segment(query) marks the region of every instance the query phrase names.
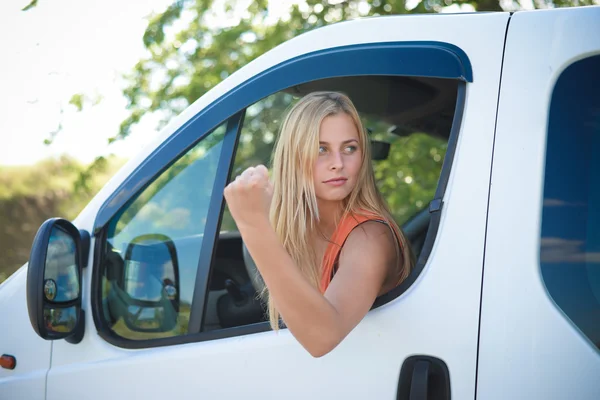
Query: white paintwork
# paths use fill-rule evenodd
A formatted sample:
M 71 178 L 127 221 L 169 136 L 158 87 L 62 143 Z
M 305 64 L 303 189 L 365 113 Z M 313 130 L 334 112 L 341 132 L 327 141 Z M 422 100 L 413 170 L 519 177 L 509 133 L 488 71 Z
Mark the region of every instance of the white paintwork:
M 551 93 L 556 80 L 566 67 L 579 59 L 600 53 L 600 7 L 517 13 L 511 19 L 506 48 L 494 156 L 485 262 L 478 386 L 478 399 L 600 399 L 600 353 L 567 319 L 551 300 L 542 282 L 539 263 L 540 236 L 547 124 Z
M 25 398 L 67 399 L 198 398 L 395 398 L 401 364 L 411 354 L 429 354 L 443 359 L 449 366 L 453 399 L 475 398 L 476 371 L 478 399 L 533 398 L 581 398 L 574 389 L 589 388 L 581 394 L 600 393 L 598 353 L 561 314 L 549 298 L 541 282 L 537 259 L 545 129 L 550 89 L 560 70 L 577 58 L 598 51 L 600 7 L 515 14 L 510 23 L 503 74 L 497 136 L 494 148 L 494 129 L 508 13 L 371 18 L 337 24 L 294 38 L 253 61 L 210 91 L 164 128 L 160 135 L 125 166 L 88 205 L 74 223 L 81 229 L 91 229 L 98 209 L 130 173 L 165 139 L 196 113 L 234 87 L 271 66 L 304 53 L 342 45 L 386 41 L 436 40 L 455 44 L 466 52 L 473 65 L 474 81 L 468 85 L 464 117 L 437 239 L 426 267 L 413 287 L 396 300 L 370 313 L 336 350 L 321 359 L 312 359 L 286 330 L 154 349 L 128 350 L 110 345 L 98 336 L 91 315 L 89 296 L 91 267 L 83 271 L 83 304 L 87 313 L 85 338 L 76 346 L 62 340 L 52 343 L 52 362 L 46 389 L 43 377 L 49 365 L 51 344 L 37 337 L 29 324 L 25 300 L 25 268 L 0 287 L 0 317 L 11 326 L 14 336 L 6 329 L 0 330 L 0 351 L 15 354 L 21 363 L 16 371 L 0 370 L 0 399 Z M 477 351 L 484 244 L 486 252 L 479 366 L 477 371 Z M 487 210 L 493 147 L 494 161 L 489 220 L 486 239 Z
M 391 398 L 396 393 L 400 367 L 405 358 L 416 353 L 436 355 L 448 364 L 452 378 L 452 391 L 454 398 L 473 398 L 475 388 L 475 373 L 483 246 L 493 135 L 502 51 L 508 14 L 395 17 L 346 22 L 309 33 L 282 45 L 239 71 L 197 102 L 177 121 L 168 126 L 162 136 L 166 137 L 181 123 L 214 99 L 253 75 L 298 54 L 340 45 L 387 41 L 442 40 L 457 45 L 469 55 L 475 72 L 475 82 L 469 86 L 463 126 L 457 151 L 458 159 L 454 166 L 439 237 L 427 267 L 416 284 L 401 298 L 371 313 L 335 351 L 321 359 L 312 359 L 286 330 L 278 335 L 271 332 L 199 343 L 135 351 L 112 347 L 96 335 L 92 320 L 88 319 L 84 341 L 76 346 L 58 340 L 54 345 L 52 368 L 48 377 L 47 400 L 81 397 L 127 399 L 134 395 L 141 398 L 186 397 L 196 394 L 212 398 L 226 398 L 240 392 L 259 398 L 279 397 L 278 387 L 289 398 L 323 397 L 329 390 L 344 398 Z M 80 227 L 90 230 L 97 207 L 104 200 L 95 200 L 78 221 Z M 89 271 L 87 271 L 85 292 L 89 293 Z M 111 194 L 107 188 L 99 199 Z
M 27 273 L 26 265 L 16 272 L 0 286 L 0 354 L 10 354 L 16 358 L 17 366 L 15 370 L 0 369 L 0 400 L 19 399 L 45 399 L 46 377 L 50 363 L 52 342 L 41 339 L 35 332 L 31 326 L 28 313 L 25 292 Z

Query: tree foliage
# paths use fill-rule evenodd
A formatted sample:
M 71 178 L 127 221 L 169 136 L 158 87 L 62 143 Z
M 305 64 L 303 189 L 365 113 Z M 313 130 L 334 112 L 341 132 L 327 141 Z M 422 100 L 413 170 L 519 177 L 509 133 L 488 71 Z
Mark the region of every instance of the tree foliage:
M 22 11 L 27 11 L 37 6 L 38 0 L 31 0 L 30 3 L 23 8 Z
M 113 158 L 104 159 L 103 172 L 98 172 L 70 158 L 64 157 L 56 160 L 50 159 L 31 166 L 17 167 L 0 167 L 0 251 L 2 258 L 0 265 L 0 283 L 28 260 L 32 242 L 39 226 L 47 219 L 54 217 L 75 218 L 82 208 L 124 161 Z M 90 171 L 83 186 L 79 186 L 75 183 L 82 175 Z
M 469 4 L 479 11 L 503 11 L 501 4 L 510 3 L 496 0 L 425 0 L 418 3 L 415 8 L 408 10 L 406 0 L 375 0 L 368 2 L 360 0 L 333 1 L 309 0 L 292 6 L 288 15 L 275 18 L 267 0 L 245 1 L 177 0 L 163 13 L 151 16 L 143 40 L 149 55 L 138 62 L 128 76 L 129 84 L 124 91 L 131 114 L 121 125 L 120 130 L 112 140 L 126 138 L 131 128 L 148 112 L 160 112 L 164 123 L 184 109 L 225 78 L 257 57 L 281 43 L 309 30 L 340 21 L 362 17 L 414 13 L 429 13 L 441 11 L 444 6 Z M 540 8 L 595 4 L 598 0 L 534 0 L 534 6 Z M 230 19 L 227 26 L 218 25 L 215 20 L 217 16 Z M 512 9 L 519 9 L 521 4 L 517 1 L 506 7 Z M 241 3 L 249 4 L 240 14 Z

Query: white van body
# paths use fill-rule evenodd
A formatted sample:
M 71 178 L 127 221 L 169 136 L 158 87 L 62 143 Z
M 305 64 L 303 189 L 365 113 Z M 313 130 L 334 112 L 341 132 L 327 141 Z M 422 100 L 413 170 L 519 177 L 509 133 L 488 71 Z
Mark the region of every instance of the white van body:
M 540 272 L 540 250 L 548 112 L 555 83 L 566 67 L 584 58 L 600 55 L 600 6 L 527 12 L 379 17 L 345 22 L 317 29 L 283 43 L 231 75 L 170 122 L 152 142 L 122 168 L 72 223 L 79 229 L 94 232 L 99 211 L 127 181 L 129 177 L 194 117 L 258 74 L 308 53 L 354 45 L 403 42 L 444 42 L 465 52 L 472 67 L 472 81 L 467 82 L 462 121 L 443 202 L 444 206 L 436 238 L 425 266 L 414 283 L 399 297 L 371 311 L 338 347 L 322 358 L 312 358 L 286 329 L 146 348 L 123 348 L 101 338 L 92 314 L 92 276 L 95 266 L 96 236 L 92 235 L 88 265 L 82 276 L 82 308 L 86 313 L 84 337 L 78 344 L 40 339 L 30 325 L 26 297 L 27 265 L 0 286 L 0 353 L 13 355 L 17 361 L 15 370 L 0 369 L 0 399 L 66 399 L 257 398 L 323 398 L 398 399 L 400 370 L 405 359 L 418 353 L 442 359 L 448 367 L 452 399 L 600 399 L 600 350 L 564 313 L 548 292 Z

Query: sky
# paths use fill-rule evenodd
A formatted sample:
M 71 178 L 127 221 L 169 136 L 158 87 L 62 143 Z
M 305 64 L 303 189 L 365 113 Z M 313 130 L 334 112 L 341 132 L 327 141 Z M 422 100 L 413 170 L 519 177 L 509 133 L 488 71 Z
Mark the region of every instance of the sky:
M 127 117 L 126 102 L 122 94 L 123 82 L 122 75 L 131 71 L 136 62 L 146 55 L 142 40 L 147 23 L 147 18 L 152 12 L 159 13 L 165 10 L 174 0 L 39 0 L 38 5 L 28 11 L 21 11 L 31 0 L 11 0 L 0 2 L 0 109 L 0 166 L 32 164 L 42 159 L 67 154 L 87 163 L 98 156 L 112 153 L 128 158 L 134 154 L 157 134 L 155 118 L 144 118 L 141 123 L 133 127 L 128 139 L 108 145 L 107 139 L 115 135 L 121 122 Z M 80 112 L 68 102 L 75 93 L 83 93 L 94 98 L 100 96 L 101 102 Z M 270 6 L 273 16 L 284 14 L 294 0 L 274 0 Z M 43 142 L 61 125 L 62 129 L 50 146 Z M 214 25 L 227 25 L 229 21 L 216 19 Z M 252 0 L 240 0 L 240 12 L 244 10 L 243 4 Z
M 127 115 L 121 89 L 120 75 L 131 70 L 133 66 L 146 53 L 141 39 L 147 23 L 146 17 L 153 11 L 162 12 L 173 0 L 39 0 L 38 6 L 26 12 L 20 11 L 30 0 L 0 1 L 0 47 L 1 51 L 0 76 L 0 165 L 19 165 L 30 164 L 47 157 L 68 153 L 84 162 L 90 161 L 96 156 L 113 152 L 127 157 L 149 140 L 148 136 L 157 134 L 151 121 L 137 127 L 127 141 L 107 147 L 107 139 L 117 132 L 120 123 Z M 102 96 L 102 102 L 79 113 L 68 103 L 72 95 L 79 92 Z M 63 129 L 50 147 L 43 143 L 62 121 Z
M 146 55 L 142 40 L 147 23 L 147 18 L 152 12 L 159 13 L 165 10 L 174 0 L 39 0 L 38 5 L 29 11 L 21 11 L 31 0 L 0 1 L 0 166 L 32 164 L 45 158 L 68 154 L 87 164 L 98 156 L 112 153 L 125 158 L 131 157 L 157 134 L 155 118 L 144 118 L 141 123 L 133 127 L 128 139 L 108 145 L 107 139 L 118 133 L 119 124 L 128 116 L 122 90 L 124 84 L 121 76 L 131 71 L 136 62 Z M 79 112 L 68 102 L 75 93 L 83 93 L 93 97 L 100 96 L 101 100 L 98 104 Z M 284 14 L 294 0 L 272 0 L 270 5 L 273 18 Z M 61 125 L 62 129 L 50 146 L 43 142 Z M 241 4 L 252 0 L 239 0 Z

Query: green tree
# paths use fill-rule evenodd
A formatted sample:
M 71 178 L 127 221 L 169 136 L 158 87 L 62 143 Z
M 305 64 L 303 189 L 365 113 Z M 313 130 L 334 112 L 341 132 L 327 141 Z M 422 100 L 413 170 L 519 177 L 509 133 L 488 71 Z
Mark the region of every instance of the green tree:
M 340 21 L 362 17 L 414 13 L 429 13 L 441 11 L 444 6 L 469 4 L 479 11 L 503 11 L 501 4 L 510 4 L 505 7 L 512 9 L 520 9 L 520 1 L 513 2 L 494 0 L 426 0 L 419 2 L 414 9 L 407 9 L 406 0 L 374 0 L 369 2 L 362 0 L 309 0 L 292 6 L 288 14 L 274 20 L 268 0 L 257 0 L 244 3 L 250 6 L 239 16 L 239 1 L 229 0 L 221 1 L 207 0 L 177 0 L 165 12 L 151 16 L 143 40 L 149 55 L 137 63 L 127 78 L 129 83 L 124 91 L 131 114 L 121 125 L 119 131 L 111 140 L 118 140 L 127 137 L 131 129 L 146 113 L 161 112 L 163 125 L 225 78 L 254 59 L 283 42 L 312 29 Z M 540 8 L 598 4 L 598 0 L 533 0 L 534 6 Z M 216 16 L 228 18 L 232 22 L 226 26 L 216 26 L 215 21 Z

